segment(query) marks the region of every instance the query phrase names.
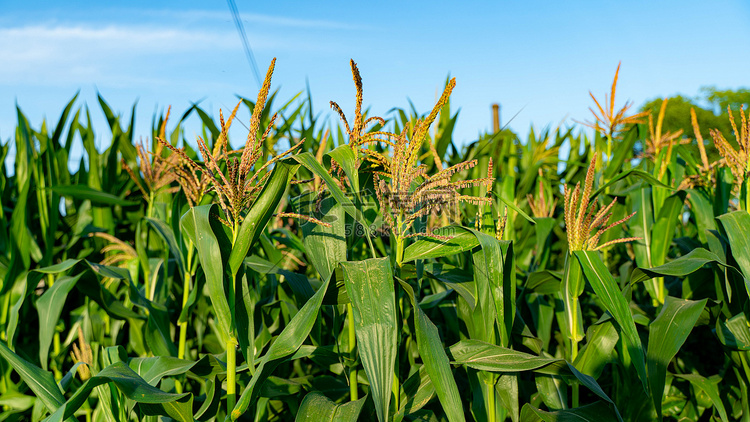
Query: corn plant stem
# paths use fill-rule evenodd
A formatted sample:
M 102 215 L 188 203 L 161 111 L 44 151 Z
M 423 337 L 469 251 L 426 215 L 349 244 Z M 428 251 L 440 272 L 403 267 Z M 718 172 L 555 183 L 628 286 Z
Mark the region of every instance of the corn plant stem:
M 148 256 L 145 263 L 143 267 L 144 283 L 144 293 L 147 297 L 150 301 L 152 299 L 148 297 L 151 289 L 150 284 L 150 269 L 149 267 Z M 145 224 L 142 219 L 138 224 L 137 237 L 136 241 L 141 240 L 144 242 L 147 247 L 148 243 L 148 228 L 146 228 L 145 240 L 141 239 L 145 236 L 142 231 Z
M 191 281 L 192 281 L 192 261 L 194 250 L 192 241 L 188 240 L 186 263 L 186 272 L 183 286 L 182 309 L 186 308 L 189 297 Z M 182 359 L 186 354 L 186 341 L 187 321 L 185 321 L 181 323 L 180 332 L 180 347 L 178 351 L 178 357 Z
M 230 414 L 234 408 L 236 403 L 236 352 L 237 340 L 232 335 L 226 343 L 227 363 L 227 414 Z
M 182 302 L 182 309 L 184 310 L 187 305 L 192 276 L 191 272 L 192 264 L 193 246 L 192 241 L 188 240 L 187 253 L 187 261 L 186 263 L 187 273 L 184 278 Z M 180 333 L 178 351 L 178 359 L 184 359 L 187 353 L 186 346 L 186 340 L 188 324 L 188 320 L 186 320 L 179 323 L 180 329 Z M 181 380 L 177 380 L 175 385 L 177 393 L 182 393 L 183 391 Z
M 572 254 L 567 254 L 565 262 L 563 291 L 565 306 L 569 308 L 565 310 L 569 316 L 569 333 L 570 337 L 569 360 L 572 365 L 575 361 L 578 354 L 578 343 L 582 333 L 579 333 L 579 303 L 578 288 L 576 284 L 582 281 L 578 278 L 583 276 L 578 268 L 573 266 L 578 264 Z M 578 407 L 579 387 L 578 383 L 574 381 L 571 386 L 572 390 L 571 398 L 572 400 L 572 407 Z M 578 270 L 572 273 L 574 267 Z M 571 292 L 571 285 L 573 290 Z
M 10 300 L 10 294 L 5 294 L 3 298 L 3 302 L 2 311 L 0 314 L 0 325 L 6 327 L 6 330 L 0 333 L 0 339 L 7 341 L 7 319 L 10 313 L 10 307 L 11 309 Z
M 53 352 L 52 354 L 53 358 L 59 355 L 61 347 L 60 334 L 59 332 L 55 331 L 53 338 Z M 56 379 L 62 379 L 62 374 L 59 370 L 55 364 L 52 368 Z M 54 278 L 52 274 L 47 274 L 48 287 L 52 287 L 54 284 Z M 11 295 L 6 295 L 7 298 Z
M 377 257 L 375 249 L 370 236 L 369 231 L 365 233 L 365 235 L 366 239 L 371 252 L 372 258 L 376 258 Z
M 372 259 L 377 257 L 375 249 L 371 239 L 370 232 L 367 227 L 363 226 L 364 230 L 363 231 L 371 253 Z M 363 210 L 363 206 L 360 199 L 359 195 L 355 194 L 356 205 L 359 210 Z
M 350 396 L 350 400 L 354 401 L 358 400 L 357 370 L 356 367 L 356 339 L 352 304 L 348 302 L 347 307 L 348 333 L 348 349 L 350 360 L 352 361 L 349 374 Z
M 572 302 L 574 305 L 571 310 L 571 314 L 573 317 L 573 329 L 571 337 L 570 358 L 571 364 L 575 363 L 578 353 L 577 326 L 577 321 L 578 315 L 577 311 L 578 307 L 578 297 L 573 297 Z M 577 381 L 573 381 L 571 386 L 572 390 L 571 400 L 573 409 L 579 406 L 579 385 Z
M 154 195 L 152 191 L 150 191 L 147 206 L 147 217 L 152 218 L 153 218 L 153 209 Z
M 744 380 L 741 380 L 742 376 L 739 371 L 735 366 L 734 370 L 736 375 L 740 382 L 741 392 L 743 412 L 743 422 L 749 419 L 744 416 L 750 412 L 750 406 L 748 398 L 747 386 L 750 381 L 750 368 L 748 367 L 747 356 L 747 352 L 743 351 L 737 351 L 741 365 L 744 376 Z
M 393 380 L 392 389 L 394 408 L 397 412 L 398 411 L 400 403 L 400 384 L 399 384 L 397 371 L 396 371 L 394 367 L 394 375 Z
M 233 237 L 232 239 L 232 243 L 233 247 L 236 242 L 238 235 L 240 227 L 240 223 L 237 219 L 233 222 L 232 233 Z
M 56 330 L 53 337 L 53 350 L 52 354 L 55 358 L 60 355 L 61 349 L 60 333 Z M 62 379 L 63 376 L 57 365 L 57 364 L 53 357 L 52 362 L 52 369 L 56 379 Z
M 397 217 L 395 234 L 396 240 L 396 262 L 397 266 L 396 270 L 398 275 L 401 276 L 401 269 L 403 265 L 403 257 L 405 240 L 403 235 L 402 228 L 404 217 L 404 212 L 400 211 Z M 399 410 L 400 392 L 400 387 L 397 368 L 394 367 L 394 373 L 392 387 L 393 400 L 394 404 L 394 409 Z
M 396 228 L 395 232 L 396 244 L 396 264 L 399 269 L 402 267 L 403 263 L 404 241 L 404 237 L 402 232 L 403 216 L 403 210 L 397 217 Z
M 227 414 L 230 415 L 235 406 L 236 402 L 236 347 L 238 343 L 233 333 L 231 332 L 232 328 L 230 327 L 229 339 L 228 339 L 226 344 L 227 364 Z M 233 234 L 232 247 L 236 242 L 240 227 L 239 219 L 235 219 L 233 223 Z M 235 297 L 233 293 L 231 297 Z M 234 284 L 231 288 L 234 289 Z
M 484 380 L 484 384 L 486 389 L 487 419 L 487 422 L 497 422 L 497 413 L 495 395 L 495 384 L 497 381 L 497 377 L 491 374 L 490 382 Z

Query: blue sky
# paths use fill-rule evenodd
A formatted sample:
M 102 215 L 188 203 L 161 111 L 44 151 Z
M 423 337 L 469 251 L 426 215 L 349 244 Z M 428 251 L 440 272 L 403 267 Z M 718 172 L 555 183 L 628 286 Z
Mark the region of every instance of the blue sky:
M 618 62 L 622 60 L 617 106 L 630 99 L 637 106 L 651 98 L 676 94 L 695 96 L 705 84 L 731 89 L 746 86 L 750 58 L 743 49 L 750 35 L 750 2 L 726 0 L 710 1 L 594 1 L 410 2 L 321 2 L 299 1 L 254 2 L 236 1 L 261 74 L 277 56 L 273 85 L 283 100 L 304 89 L 309 80 L 316 111 L 328 113 L 328 101 L 336 100 L 348 115 L 353 111 L 354 93 L 348 61 L 351 57 L 358 63 L 364 82 L 364 102 L 374 114 L 383 115 L 394 106 L 407 108 L 409 98 L 421 112 L 429 111 L 448 75 L 458 78 L 451 105 L 461 110 L 454 136 L 459 145 L 471 141 L 491 126 L 490 103 L 501 103 L 503 123 L 518 112 L 510 127 L 525 137 L 532 122 L 536 128 L 589 119 L 589 89 L 599 98 L 608 90 Z M 90 105 L 101 144 L 107 144 L 106 126 L 95 98 L 98 90 L 114 109 L 126 114 L 138 98 L 137 138 L 148 136 L 153 111 L 170 105 L 179 114 L 197 99 L 212 115 L 235 106 L 237 94 L 254 98 L 259 90 L 225 1 L 138 1 L 124 2 L 78 1 L 74 5 L 56 1 L 0 1 L 0 141 L 5 142 L 14 134 L 16 101 L 35 126 L 45 116 L 55 121 L 67 101 L 80 89 L 81 99 Z M 194 138 L 198 121 L 187 126 L 187 139 Z M 235 146 L 245 140 L 234 138 Z

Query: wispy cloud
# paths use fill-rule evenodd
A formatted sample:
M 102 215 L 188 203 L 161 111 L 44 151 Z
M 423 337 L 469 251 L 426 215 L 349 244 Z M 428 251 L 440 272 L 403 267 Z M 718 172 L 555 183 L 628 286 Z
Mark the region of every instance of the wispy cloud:
M 346 31 L 359 30 L 369 30 L 374 28 L 367 25 L 319 19 L 313 19 L 293 18 L 273 15 L 249 13 L 240 13 L 240 18 L 246 23 L 285 28 L 328 30 L 342 30 Z M 223 21 L 228 21 L 232 19 L 229 9 L 225 11 L 215 10 L 186 10 L 182 11 L 149 9 L 133 11 L 147 17 L 156 17 L 167 18 L 192 22 L 205 22 L 206 20 Z
M 25 84 L 45 85 L 106 83 L 111 82 L 121 86 L 129 81 L 136 82 L 168 83 L 171 79 L 154 72 L 155 67 L 175 67 L 175 63 L 188 66 L 191 61 L 204 68 L 212 63 L 224 67 L 232 57 L 243 57 L 240 43 L 228 10 L 177 10 L 109 8 L 75 15 L 49 16 L 39 15 L 34 22 L 26 23 L 27 17 L 5 15 L 0 20 L 0 57 L 4 58 L 0 70 L 0 85 Z M 260 14 L 240 14 L 245 23 L 253 50 L 271 52 L 274 56 L 285 52 L 337 51 L 336 45 L 347 40 L 339 33 L 365 30 L 361 26 L 328 20 L 293 18 Z M 179 76 L 184 80 L 190 72 L 182 70 Z
M 116 72 L 119 67 L 130 67 L 137 62 L 158 64 L 159 57 L 175 54 L 235 48 L 239 45 L 229 30 L 224 33 L 206 31 L 119 25 L 93 26 L 81 24 L 77 25 L 31 25 L 0 29 L 0 57 L 3 57 L 4 65 L 0 67 L 0 78 L 6 83 L 42 82 L 47 78 L 49 83 L 95 82 L 95 78 L 104 76 L 109 72 Z M 148 69 L 142 69 L 140 73 L 148 73 Z

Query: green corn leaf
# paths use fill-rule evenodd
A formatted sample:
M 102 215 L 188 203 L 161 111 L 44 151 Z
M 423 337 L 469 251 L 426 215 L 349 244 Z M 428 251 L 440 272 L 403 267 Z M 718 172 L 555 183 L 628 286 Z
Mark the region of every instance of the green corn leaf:
M 127 270 L 117 267 L 107 266 L 86 261 L 87 265 L 99 276 L 120 279 L 126 282 L 129 289 L 129 298 L 133 304 L 147 311 L 145 336 L 146 344 L 154 354 L 162 356 L 171 356 L 177 354 L 177 349 L 171 339 L 171 332 L 168 311 L 164 305 L 155 303 L 145 298 L 141 292 L 133 283 Z M 129 312 L 133 313 L 117 301 L 113 299 L 111 293 L 100 285 L 98 290 L 103 303 L 113 311 L 117 308 L 125 308 Z M 91 285 L 91 290 L 96 292 L 96 288 Z M 154 270 L 153 274 L 158 274 L 158 270 Z M 89 296 L 96 300 L 98 296 Z M 79 288 L 84 281 L 78 283 Z
M 304 224 L 302 230 L 304 236 L 303 241 L 309 260 L 318 272 L 322 281 L 331 277 L 340 262 L 346 261 L 347 255 L 347 250 L 345 234 L 345 216 L 343 206 L 331 198 L 326 198 L 321 203 L 320 215 L 313 215 L 322 221 L 329 223 L 331 227 L 310 223 Z M 307 208 L 311 210 L 314 205 L 315 198 L 310 198 Z
M 557 224 L 557 220 L 550 217 L 545 217 L 541 218 L 534 218 L 535 222 L 535 230 L 536 250 L 537 256 L 536 260 L 538 265 L 543 266 L 547 261 L 550 254 L 550 246 L 549 242 L 550 236 L 554 228 Z
M 50 412 L 54 412 L 65 403 L 64 397 L 53 377 L 51 373 L 40 368 L 23 359 L 11 351 L 4 342 L 0 342 L 0 355 L 18 374 L 22 379 L 47 408 Z
M 542 374 L 538 374 L 534 377 L 537 389 L 545 405 L 551 410 L 556 410 L 567 409 L 568 396 L 567 391 L 568 386 L 560 377 L 551 375 Z
M 301 303 L 303 303 L 313 296 L 314 292 L 307 278 L 301 274 L 297 274 L 291 271 L 285 270 L 270 262 L 255 255 L 244 259 L 246 265 L 256 272 L 262 275 L 274 274 L 284 276 L 286 280 Z
M 221 402 L 221 392 L 222 394 L 221 381 L 216 377 L 213 378 L 206 381 L 205 400 L 199 409 L 195 412 L 194 417 L 199 421 L 203 422 L 211 420 L 218 412 L 219 406 Z
M 202 108 L 198 107 L 197 103 L 194 103 L 189 111 L 194 109 L 200 118 L 203 125 L 208 129 L 211 134 L 211 137 L 213 141 L 217 140 L 220 134 L 220 130 L 214 121 Z M 213 147 L 213 145 L 210 146 Z
M 659 266 L 651 268 L 636 268 L 631 275 L 630 280 L 630 284 L 634 284 L 652 278 L 662 276 L 667 276 L 684 277 L 695 272 L 707 264 L 714 263 L 736 273 L 736 274 L 741 275 L 739 271 L 725 263 L 719 256 L 714 253 L 702 248 L 697 248 L 685 255 Z
M 310 392 L 305 396 L 300 405 L 295 421 L 302 422 L 308 421 L 313 422 L 356 422 L 359 418 L 360 413 L 367 397 L 364 397 L 356 401 L 342 404 L 336 404 L 324 395 L 318 392 Z
M 517 422 L 520 420 L 519 395 L 519 375 L 513 373 L 507 374 L 500 374 L 494 387 L 494 392 L 498 397 L 503 408 L 508 412 L 510 417 L 513 422 Z
M 711 201 L 705 193 L 696 189 L 689 189 L 685 192 L 689 193 L 688 200 L 693 211 L 692 214 L 696 221 L 698 235 L 700 242 L 704 244 L 707 243 L 707 230 L 717 230 L 716 222 L 713 210 L 713 205 Z
M 535 219 L 530 216 L 517 206 L 513 201 L 506 198 L 503 195 L 499 195 L 496 197 L 512 210 L 520 215 L 532 224 L 536 224 Z
M 560 291 L 561 287 L 561 281 L 564 274 L 559 273 L 547 270 L 543 270 L 531 273 L 530 273 L 527 279 L 525 289 L 529 292 L 540 294 L 552 294 Z
M 175 260 L 181 276 L 184 279 L 189 276 L 188 271 L 186 267 L 185 260 L 182 254 L 182 250 L 177 242 L 174 233 L 169 225 L 162 221 L 157 219 L 146 217 L 146 220 L 162 238 L 166 243 Z
M 748 321 L 744 313 L 740 313 L 730 318 L 725 321 L 721 319 L 717 319 L 716 326 L 716 334 L 722 344 L 730 349 L 746 351 L 750 350 L 750 333 Z
M 580 263 L 584 274 L 602 303 L 614 318 L 622 330 L 627 348 L 643 386 L 644 390 L 648 391 L 646 370 L 643 350 L 627 300 L 622 294 L 616 282 L 608 271 L 597 251 L 575 251 L 574 254 Z
M 671 244 L 675 234 L 675 228 L 680 218 L 686 194 L 684 191 L 678 191 L 665 199 L 660 209 L 657 217 L 652 228 L 652 265 L 660 265 L 664 263 Z
M 251 206 L 240 227 L 239 233 L 229 256 L 228 264 L 233 281 L 236 276 L 251 247 L 256 243 L 270 219 L 275 212 L 290 181 L 296 172 L 299 166 L 286 160 L 277 163 L 258 196 Z
M 52 186 L 50 189 L 60 195 L 82 200 L 90 200 L 92 203 L 104 206 L 131 206 L 138 205 L 140 202 L 126 200 L 117 196 L 104 192 L 98 190 L 86 185 L 75 185 L 71 186 Z
M 424 259 L 435 258 L 454 255 L 466 251 L 470 250 L 479 245 L 479 241 L 473 233 L 463 228 L 457 227 L 446 227 L 435 230 L 435 233 L 444 236 L 454 236 L 449 240 L 442 240 L 431 238 L 425 238 L 418 240 L 404 249 L 404 262 L 410 262 L 419 259 Z
M 424 407 L 435 395 L 435 388 L 429 375 L 424 365 L 423 365 L 402 384 L 401 393 L 400 407 L 394 416 L 394 421 L 402 421 L 406 416 L 418 411 Z
M 63 404 L 47 418 L 46 417 L 45 422 L 62 422 L 64 419 L 64 417 L 66 409 L 66 404 Z
M 42 268 L 34 269 L 33 271 L 45 274 L 53 274 L 62 272 L 66 271 L 74 266 L 82 260 L 74 259 L 68 259 L 60 263 Z
M 244 389 L 240 398 L 228 418 L 232 420 L 238 419 L 257 398 L 260 388 L 276 366 L 285 358 L 296 352 L 300 347 L 311 331 L 316 319 L 331 279 L 325 281 L 319 289 L 294 316 L 290 322 L 272 344 L 262 359 L 250 381 Z
M 458 389 L 450 367 L 450 363 L 443 346 L 437 328 L 417 304 L 413 289 L 409 284 L 399 279 L 400 284 L 411 300 L 414 312 L 417 346 L 425 368 L 433 384 L 445 412 L 450 421 L 464 421 L 465 417 Z
M 470 273 L 446 264 L 438 263 L 429 263 L 424 266 L 424 270 L 427 275 L 441 282 L 458 293 L 468 304 L 473 309 L 476 307 L 475 284 Z
M 39 357 L 43 369 L 47 371 L 48 361 L 49 349 L 52 342 L 56 326 L 59 319 L 68 294 L 74 287 L 83 274 L 83 272 L 73 277 L 64 276 L 59 278 L 36 302 L 36 306 L 39 317 L 39 338 L 40 344 Z
M 750 231 L 750 213 L 741 210 L 719 216 L 718 219 L 723 227 L 728 238 L 732 254 L 738 265 L 740 270 L 744 276 L 744 284 L 748 295 L 750 295 L 750 239 L 747 235 Z
M 450 357 L 453 364 L 464 365 L 482 371 L 508 373 L 526 371 L 536 371 L 542 373 L 555 375 L 567 371 L 567 366 L 564 360 L 553 358 L 540 357 L 477 340 L 463 340 L 450 347 Z
M 575 367 L 585 374 L 597 379 L 606 365 L 614 360 L 614 350 L 616 345 L 620 338 L 615 327 L 610 317 L 605 320 L 598 322 L 588 327 L 586 337 L 586 344 L 580 351 L 574 363 Z
M 524 405 L 521 411 L 521 422 L 565 422 L 569 421 L 592 422 L 598 422 L 616 420 L 617 416 L 614 412 L 609 404 L 603 401 L 598 401 L 591 404 L 571 409 L 552 411 L 545 411 L 536 408 L 528 403 Z
M 177 394 L 165 392 L 149 384 L 123 362 L 115 362 L 102 370 L 83 384 L 71 397 L 66 403 L 66 418 L 72 416 L 87 399 L 94 388 L 100 385 L 108 383 L 114 383 L 118 390 L 129 399 L 138 403 L 141 410 L 147 415 L 163 415 L 179 421 L 193 421 L 192 412 L 193 395 L 189 393 Z
M 76 265 L 80 260 L 69 259 L 57 264 L 46 267 L 36 269 L 17 279 L 16 284 L 21 283 L 20 293 L 16 302 L 12 305 L 6 329 L 6 335 L 9 340 L 10 345 L 12 350 L 14 348 L 16 332 L 18 325 L 18 321 L 22 307 L 25 302 L 26 298 L 30 295 L 34 288 L 43 277 L 42 274 L 53 274 L 66 271 Z
M 108 314 L 117 319 L 145 319 L 140 315 L 124 305 L 124 303 L 120 301 L 96 279 L 96 277 L 84 276 L 76 283 L 77 290 L 84 294 L 104 309 Z
M 384 422 L 388 419 L 391 391 L 395 368 L 397 337 L 396 308 L 394 282 L 388 258 L 377 258 L 356 262 L 345 262 L 341 264 L 348 294 L 352 301 L 357 345 L 364 369 L 370 383 L 370 390 L 379 420 Z
M 228 294 L 225 290 L 224 275 L 224 269 L 221 249 L 215 233 L 222 229 L 217 227 L 215 232 L 213 225 L 217 224 L 215 218 L 210 215 L 217 212 L 215 205 L 203 205 L 192 208 L 185 213 L 180 222 L 182 231 L 193 243 L 196 247 L 201 266 L 204 272 L 213 310 L 217 317 L 220 330 L 225 339 L 231 335 L 231 325 L 232 317 L 229 305 Z
M 482 249 L 473 254 L 475 283 L 484 321 L 484 341 L 491 341 L 494 336 L 494 327 L 496 322 L 500 336 L 499 344 L 505 347 L 509 346 L 515 311 L 515 267 L 512 243 L 507 241 L 498 241 L 493 237 L 477 231 L 469 229 L 479 242 Z
M 720 381 L 719 379 L 708 379 L 696 374 L 674 374 L 674 376 L 689 381 L 694 388 L 704 392 L 710 399 L 716 409 L 717 410 L 722 421 L 727 422 L 730 420 L 723 402 L 718 385 Z
M 359 196 L 359 176 L 355 165 L 356 157 L 354 152 L 349 145 L 341 145 L 327 154 L 330 158 L 334 159 L 343 170 L 351 184 L 355 195 Z
M 198 362 L 174 358 L 175 357 L 158 356 L 160 357 L 136 358 L 130 359 L 127 365 L 147 383 L 155 387 L 161 379 L 165 377 L 183 374 L 191 370 Z
M 567 363 L 568 368 L 580 383 L 606 402 L 609 403 L 614 411 L 616 418 L 619 422 L 624 422 L 615 404 L 601 388 L 594 378 L 580 372 L 571 363 Z
M 629 223 L 634 235 L 632 236 L 640 238 L 640 240 L 634 241 L 633 245 L 636 261 L 639 267 L 651 267 L 656 265 L 652 261 L 652 238 L 653 216 L 651 193 L 651 188 L 642 188 L 630 193 L 629 196 L 633 205 L 633 209 L 636 213 L 635 218 L 631 219 Z M 654 298 L 655 292 L 650 292 Z
M 249 366 L 254 364 L 256 349 L 255 345 L 256 335 L 256 309 L 260 294 L 250 287 L 249 279 L 251 275 L 246 271 L 240 277 L 236 285 L 235 306 L 234 304 L 235 322 L 235 327 L 237 331 L 237 338 L 241 352 Z
M 646 356 L 651 394 L 658 415 L 661 420 L 662 404 L 667 368 L 668 364 L 677 353 L 684 343 L 698 319 L 705 306 L 707 299 L 699 301 L 682 300 L 667 296 L 665 303 L 660 313 L 650 326 L 648 349 Z

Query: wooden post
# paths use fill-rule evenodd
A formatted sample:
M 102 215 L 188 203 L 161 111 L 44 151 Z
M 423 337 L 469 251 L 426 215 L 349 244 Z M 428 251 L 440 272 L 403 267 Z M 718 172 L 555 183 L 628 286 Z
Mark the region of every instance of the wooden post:
M 498 103 L 494 103 L 493 105 L 492 103 L 493 133 L 498 132 L 500 129 L 500 106 Z

